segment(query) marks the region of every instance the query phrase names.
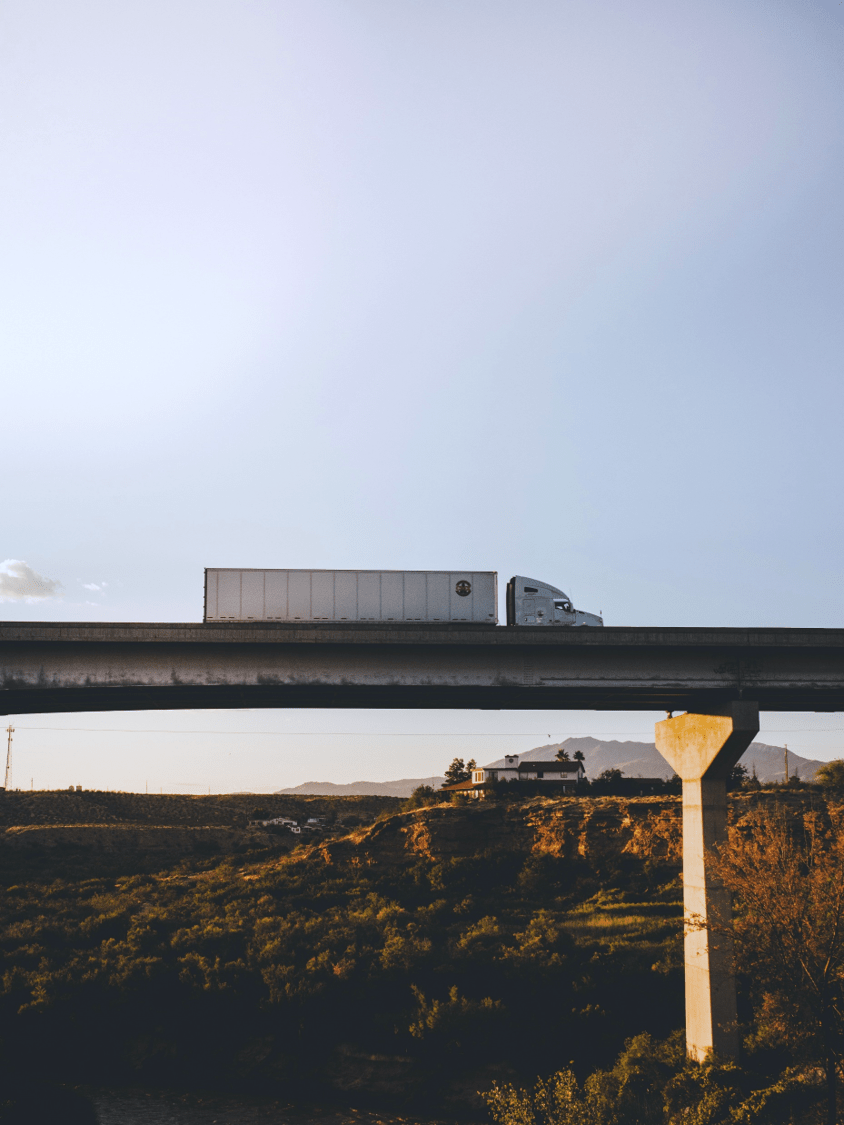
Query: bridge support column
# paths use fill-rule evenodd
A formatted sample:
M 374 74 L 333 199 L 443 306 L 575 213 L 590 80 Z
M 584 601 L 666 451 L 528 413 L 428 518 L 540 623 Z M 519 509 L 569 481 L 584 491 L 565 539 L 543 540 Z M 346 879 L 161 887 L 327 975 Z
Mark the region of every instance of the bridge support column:
M 710 1051 L 721 1057 L 735 1057 L 738 1051 L 738 1034 L 730 894 L 717 878 L 709 861 L 709 853 L 727 838 L 726 821 L 727 809 L 726 782 L 730 772 L 759 731 L 759 711 L 757 703 L 734 702 L 717 714 L 688 713 L 656 723 L 656 747 L 683 780 L 683 832 L 684 944 L 687 1052 L 690 1057 L 702 1062 Z

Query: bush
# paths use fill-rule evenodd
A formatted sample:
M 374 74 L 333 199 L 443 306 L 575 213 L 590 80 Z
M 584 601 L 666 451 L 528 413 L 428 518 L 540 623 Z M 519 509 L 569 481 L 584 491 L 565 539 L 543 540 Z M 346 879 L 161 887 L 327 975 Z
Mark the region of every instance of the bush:
M 826 789 L 835 790 L 844 790 L 844 760 L 838 759 L 829 762 L 821 766 L 817 771 L 815 778 L 816 782 Z
M 431 785 L 420 785 L 413 790 L 411 796 L 405 801 L 401 807 L 401 811 L 410 811 L 414 809 L 431 806 L 440 802 L 447 794 L 440 795 Z
M 629 1040 L 613 1068 L 607 1071 L 595 1071 L 580 1087 L 572 1069 L 561 1070 L 546 1080 L 538 1079 L 532 1090 L 519 1090 L 512 1086 L 494 1086 L 485 1096 L 493 1120 L 499 1125 L 661 1125 L 665 1120 L 665 1093 L 673 1078 L 685 1065 L 682 1033 L 678 1032 L 662 1042 L 644 1034 Z
M 794 1125 L 815 1122 L 820 1089 L 791 1067 L 779 1076 L 754 1074 L 732 1062 L 708 1061 L 702 1065 L 686 1059 L 682 1032 L 678 1031 L 661 1042 L 644 1033 L 628 1041 L 612 1069 L 595 1071 L 580 1086 L 571 1067 L 558 1071 L 528 1090 L 494 1084 L 483 1096 L 496 1125 Z

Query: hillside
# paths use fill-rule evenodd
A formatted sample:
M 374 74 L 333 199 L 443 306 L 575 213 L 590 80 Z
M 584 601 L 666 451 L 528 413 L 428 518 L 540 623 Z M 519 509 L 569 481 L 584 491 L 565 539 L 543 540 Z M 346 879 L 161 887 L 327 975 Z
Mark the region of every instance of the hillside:
M 561 1059 L 577 1058 L 587 1067 L 616 1053 L 626 1036 L 644 1029 L 664 1035 L 682 1019 L 679 887 L 674 849 L 678 802 L 535 800 L 522 806 L 446 805 L 394 814 L 281 854 L 256 838 L 225 857 L 188 849 L 174 862 L 132 866 L 131 845 L 160 830 L 139 824 L 13 827 L 2 834 L 9 863 L 0 867 L 0 1031 L 15 1068 L 32 1059 L 40 1073 L 81 1083 L 251 1085 L 298 1098 L 313 1094 L 457 1117 L 480 1112 L 477 1092 L 498 1080 L 547 1072 Z M 27 837 L 41 837 L 42 852 L 22 867 L 20 847 Z M 120 866 L 100 866 L 100 848 L 117 845 Z M 189 833 L 233 831 L 182 827 L 169 830 L 190 846 Z M 287 798 L 281 800 L 350 802 L 385 798 Z M 70 846 L 70 863 L 56 867 Z
M 244 828 L 187 824 L 162 828 L 141 820 L 163 818 L 162 797 L 95 793 L 87 810 L 127 820 L 63 826 L 55 822 L 85 807 L 85 794 L 15 794 L 18 814 L 39 815 L 52 823 L 9 826 L 0 836 L 0 1033 L 6 1048 L 0 1071 L 76 1083 L 257 1089 L 291 1100 L 332 1097 L 345 1104 L 386 1106 L 447 1120 L 482 1116 L 478 1093 L 497 1081 L 528 1082 L 570 1061 L 584 1074 L 611 1063 L 627 1039 L 645 1032 L 662 1038 L 683 1024 L 680 798 L 533 798 L 527 801 L 449 803 L 389 814 L 347 830 L 348 824 L 286 851 Z M 755 808 L 775 808 L 798 821 L 806 812 L 824 817 L 827 799 L 815 790 L 783 790 L 733 794 L 729 818 L 740 825 Z M 397 808 L 388 798 L 278 797 L 297 809 Z M 170 816 L 209 820 L 215 798 L 171 798 Z M 223 856 L 195 844 L 227 835 L 235 846 Z M 155 857 L 140 855 L 159 839 L 166 847 Z M 167 861 L 167 834 L 182 850 Z M 233 815 L 219 797 L 217 815 Z
M 326 832 L 306 841 L 283 833 L 247 827 L 245 812 L 224 803 L 225 799 L 122 794 L 84 794 L 10 794 L 27 800 L 5 804 L 5 831 L 0 831 L 0 875 L 29 859 L 30 870 L 54 871 L 82 863 L 92 875 L 106 860 L 109 870 L 145 860 L 151 870 L 187 859 L 271 851 L 275 856 L 298 846 L 300 855 L 332 865 L 373 868 L 400 866 L 415 859 L 440 860 L 474 855 L 491 847 L 523 853 L 585 859 L 624 855 L 660 859 L 674 865 L 680 858 L 681 804 L 679 797 L 534 798 L 523 802 L 448 803 L 401 813 L 396 799 L 337 798 L 289 800 L 282 809 L 263 807 L 262 812 L 279 815 L 327 815 Z M 793 794 L 736 794 L 731 798 L 731 816 L 740 818 L 749 807 L 772 800 L 798 805 L 814 798 L 798 791 Z
M 350 817 L 360 820 L 371 819 L 398 807 L 399 801 L 391 796 L 354 795 L 336 799 L 308 795 L 258 794 L 230 794 L 194 796 L 174 794 L 147 794 L 93 790 L 77 791 L 0 791 L 0 827 L 32 825 L 111 824 L 133 824 L 205 827 L 243 828 L 253 815 L 266 817 L 287 816 L 300 821 L 310 816 L 325 816 L 342 821 Z
M 0 791 L 0 879 L 36 878 L 45 873 L 70 879 L 80 869 L 92 876 L 160 870 L 185 860 L 196 861 L 266 849 L 281 853 L 295 849 L 300 838 L 280 829 L 249 828 L 250 819 L 288 816 L 302 824 L 309 817 L 325 817 L 324 839 L 347 831 L 397 809 L 401 802 L 397 798 L 373 796 L 321 797 L 236 794 L 196 796 L 77 791 Z

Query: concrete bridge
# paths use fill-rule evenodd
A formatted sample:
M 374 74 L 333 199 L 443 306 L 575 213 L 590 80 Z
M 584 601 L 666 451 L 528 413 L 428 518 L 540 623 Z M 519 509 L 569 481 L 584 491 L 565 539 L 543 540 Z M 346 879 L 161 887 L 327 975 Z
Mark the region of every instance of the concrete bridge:
M 478 625 L 428 625 L 244 623 L 206 624 L 0 623 L 0 714 L 190 708 L 320 707 L 653 710 L 710 711 L 736 700 L 751 699 L 763 710 L 844 710 L 844 629 L 629 628 L 617 627 L 564 629 Z
M 710 862 L 711 853 L 726 841 L 726 777 L 759 730 L 759 710 L 844 710 L 844 629 L 531 628 L 478 625 L 403 625 L 315 623 L 137 624 L 8 623 L 0 625 L 0 714 L 178 708 L 319 707 L 655 710 L 687 712 L 656 724 L 656 746 L 683 779 L 685 950 L 687 1047 L 690 1057 L 734 1056 L 739 1048 L 730 900 Z

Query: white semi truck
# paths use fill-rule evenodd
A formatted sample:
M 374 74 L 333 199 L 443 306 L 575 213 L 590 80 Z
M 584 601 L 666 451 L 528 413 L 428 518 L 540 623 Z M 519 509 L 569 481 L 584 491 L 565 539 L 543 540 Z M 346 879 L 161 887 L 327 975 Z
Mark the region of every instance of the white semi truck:
M 311 622 L 449 623 L 470 622 L 497 625 L 497 572 L 307 570 L 206 568 L 204 622 L 248 621 Z M 603 626 L 602 617 L 574 609 L 567 595 L 549 584 L 517 575 L 508 582 L 506 594 L 507 625 L 554 626 Z

